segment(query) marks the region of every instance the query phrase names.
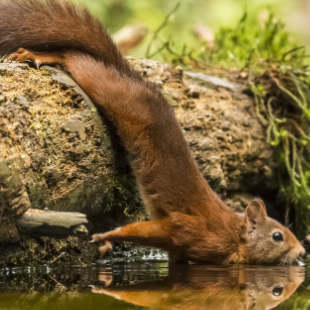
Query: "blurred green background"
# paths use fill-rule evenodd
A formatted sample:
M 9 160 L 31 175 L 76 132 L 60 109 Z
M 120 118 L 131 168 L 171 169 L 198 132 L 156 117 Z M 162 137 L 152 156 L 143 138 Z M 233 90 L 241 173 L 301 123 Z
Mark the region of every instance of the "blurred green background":
M 211 0 L 115 0 L 74 0 L 88 6 L 96 16 L 100 18 L 111 33 L 115 32 L 125 25 L 136 23 L 141 23 L 149 28 L 149 34 L 141 46 L 131 53 L 136 56 L 145 56 L 145 50 L 154 30 L 161 24 L 169 12 L 180 2 L 180 7 L 171 17 L 168 24 L 160 33 L 160 38 L 162 41 L 169 40 L 178 51 L 186 46 L 193 46 L 197 44 L 197 40 L 191 31 L 195 25 L 200 24 L 207 26 L 215 32 L 222 27 L 233 27 L 246 11 L 252 19 L 254 23 L 259 23 L 260 16 L 263 16 L 266 10 L 273 12 L 276 17 L 283 21 L 289 31 L 293 33 L 294 37 L 300 42 L 308 45 L 310 42 L 310 12 L 310 0 L 221 0 L 217 1 Z

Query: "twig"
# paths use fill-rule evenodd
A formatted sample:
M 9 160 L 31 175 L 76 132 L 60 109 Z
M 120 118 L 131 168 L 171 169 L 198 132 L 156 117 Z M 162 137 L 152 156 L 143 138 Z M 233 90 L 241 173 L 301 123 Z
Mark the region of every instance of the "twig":
M 50 262 L 50 264 L 54 264 L 55 263 L 61 258 L 66 255 L 66 252 L 62 251 L 64 252 L 62 252 L 57 256 L 53 258 Z
M 147 47 L 145 55 L 146 58 L 152 58 L 150 57 L 151 53 L 151 50 L 153 43 L 158 37 L 159 34 L 162 29 L 166 27 L 168 23 L 171 16 L 178 10 L 180 6 L 180 2 L 178 2 L 174 8 L 169 12 L 163 21 L 159 26 L 154 32 L 151 39 L 149 44 Z
M 163 50 L 166 49 L 167 49 L 167 48 L 169 44 L 169 42 L 166 42 L 164 43 L 156 50 L 146 58 L 152 58 Z

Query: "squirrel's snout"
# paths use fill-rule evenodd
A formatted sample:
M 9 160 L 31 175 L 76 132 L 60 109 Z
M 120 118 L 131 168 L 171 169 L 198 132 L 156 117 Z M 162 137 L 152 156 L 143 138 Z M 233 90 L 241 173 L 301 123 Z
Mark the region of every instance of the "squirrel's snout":
M 303 245 L 307 253 L 310 254 L 310 235 L 307 235 L 303 241 L 302 240 L 302 245 Z
M 305 248 L 302 246 L 301 246 L 298 253 L 298 258 L 305 258 L 307 253 L 306 252 Z

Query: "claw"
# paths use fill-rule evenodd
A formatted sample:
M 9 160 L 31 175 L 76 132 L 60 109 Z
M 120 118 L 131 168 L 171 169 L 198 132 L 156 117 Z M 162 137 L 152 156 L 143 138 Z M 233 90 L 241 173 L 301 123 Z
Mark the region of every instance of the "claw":
M 101 235 L 103 234 L 93 234 L 92 236 L 92 240 L 91 238 L 90 243 L 96 243 L 103 240 L 103 238 L 101 238 Z
M 41 62 L 40 61 L 36 59 L 35 55 L 31 52 L 23 48 L 19 48 L 17 51 L 9 55 L 8 59 L 14 61 L 23 62 L 27 61 L 31 62 L 36 66 L 34 67 L 39 68 L 41 64 Z
M 36 69 L 39 69 L 42 64 L 42 62 L 36 59 L 35 59 L 31 61 L 34 63 L 32 64 L 34 64 Z
M 107 233 L 101 233 L 93 234 L 92 236 L 91 243 L 99 242 L 104 241 L 106 241 L 109 232 Z

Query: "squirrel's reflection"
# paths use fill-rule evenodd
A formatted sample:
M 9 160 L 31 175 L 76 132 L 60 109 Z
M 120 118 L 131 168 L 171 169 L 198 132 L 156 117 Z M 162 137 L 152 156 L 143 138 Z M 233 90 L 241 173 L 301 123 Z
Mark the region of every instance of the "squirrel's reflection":
M 199 310 L 197 309 L 231 310 L 259 310 L 272 309 L 280 304 L 290 297 L 304 280 L 304 269 L 300 267 L 232 267 L 222 268 L 194 265 L 185 267 L 181 270 L 177 269 L 170 273 L 165 279 L 158 281 L 143 283 L 127 286 L 113 286 L 113 278 L 103 274 L 98 278 L 101 284 L 92 288 L 93 293 L 105 294 L 129 303 L 140 306 L 149 307 L 153 309 L 174 309 Z

